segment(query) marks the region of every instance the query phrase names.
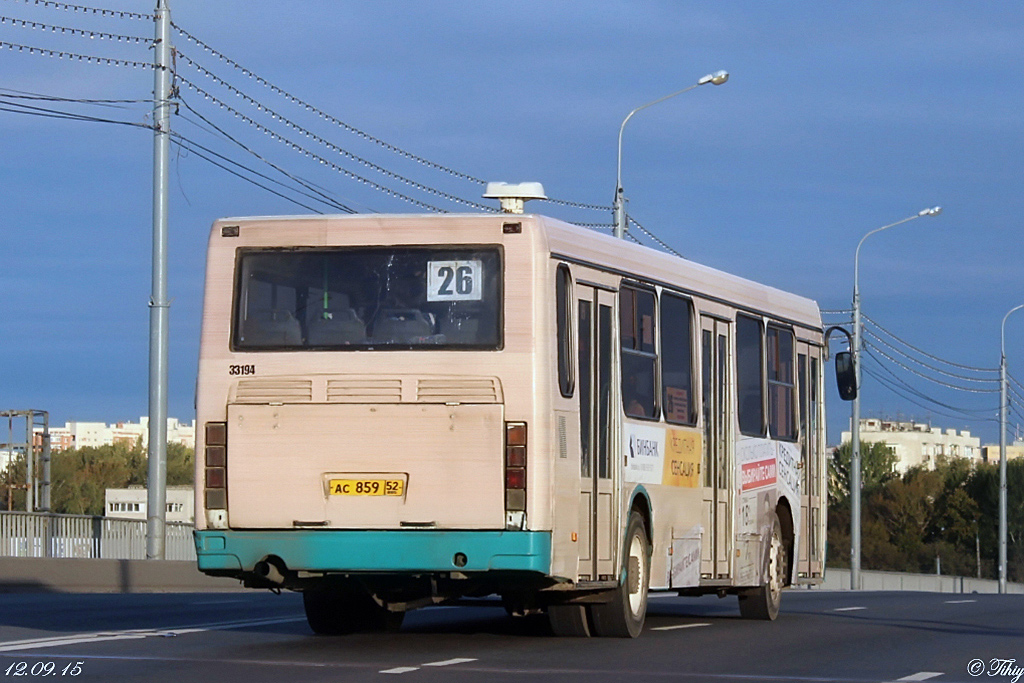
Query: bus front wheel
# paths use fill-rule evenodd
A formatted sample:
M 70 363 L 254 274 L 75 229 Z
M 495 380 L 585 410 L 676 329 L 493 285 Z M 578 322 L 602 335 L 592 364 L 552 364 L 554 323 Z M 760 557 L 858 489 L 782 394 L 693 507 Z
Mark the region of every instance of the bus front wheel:
M 771 530 L 765 555 L 763 576 L 765 581 L 763 585 L 739 593 L 739 604 L 741 616 L 746 619 L 773 620 L 778 616 L 781 604 L 782 592 L 788 573 L 788 553 L 782 537 L 781 525 L 778 516 L 772 511 L 771 516 Z
M 646 614 L 650 569 L 650 547 L 643 519 L 639 512 L 633 510 L 630 515 L 624 547 L 625 553 L 620 584 L 610 602 L 589 606 L 593 630 L 596 635 L 604 637 L 637 637 L 641 633 Z

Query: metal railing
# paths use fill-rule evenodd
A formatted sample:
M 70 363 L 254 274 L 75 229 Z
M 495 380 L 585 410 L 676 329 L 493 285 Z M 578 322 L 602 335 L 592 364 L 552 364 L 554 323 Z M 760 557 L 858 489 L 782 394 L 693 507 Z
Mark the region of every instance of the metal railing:
M 146 559 L 146 520 L 114 519 L 98 516 L 0 511 L 0 557 L 100 558 L 105 559 Z M 196 560 L 192 524 L 170 522 L 165 525 L 165 558 L 169 560 Z

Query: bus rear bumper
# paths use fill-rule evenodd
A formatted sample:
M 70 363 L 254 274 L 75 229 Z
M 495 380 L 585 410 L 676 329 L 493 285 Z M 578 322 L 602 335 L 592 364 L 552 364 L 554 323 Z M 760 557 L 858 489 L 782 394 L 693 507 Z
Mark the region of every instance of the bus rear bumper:
M 204 530 L 194 532 L 199 571 L 221 574 L 252 571 L 257 563 L 269 556 L 278 557 L 291 571 L 374 573 L 412 572 L 452 572 L 521 571 L 549 574 L 551 565 L 551 533 L 543 531 L 355 530 L 301 530 L 260 531 Z

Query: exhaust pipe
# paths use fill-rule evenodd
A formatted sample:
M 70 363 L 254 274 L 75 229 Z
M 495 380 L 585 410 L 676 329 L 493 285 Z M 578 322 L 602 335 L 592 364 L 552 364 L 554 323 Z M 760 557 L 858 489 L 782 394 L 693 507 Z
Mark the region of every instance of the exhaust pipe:
M 255 565 L 254 570 L 255 574 L 272 583 L 277 585 L 281 585 L 285 582 L 285 577 L 275 563 L 270 562 L 266 560 L 262 560 Z

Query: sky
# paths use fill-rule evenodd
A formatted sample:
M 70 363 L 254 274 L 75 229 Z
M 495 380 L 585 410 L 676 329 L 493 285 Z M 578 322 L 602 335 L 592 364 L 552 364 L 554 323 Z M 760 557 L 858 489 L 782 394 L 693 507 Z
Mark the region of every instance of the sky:
M 964 3 L 942 0 L 882 2 L 478 2 L 170 0 L 179 101 L 173 118 L 169 229 L 170 363 L 169 416 L 192 421 L 206 246 L 210 224 L 219 217 L 327 212 L 479 211 L 480 181 L 541 181 L 550 198 L 608 208 L 614 191 L 617 131 L 627 112 L 724 68 L 731 76 L 723 86 L 705 85 L 637 113 L 624 130 L 622 173 L 630 217 L 688 259 L 816 299 L 829 325 L 849 321 L 856 245 L 868 232 L 940 204 L 943 214 L 910 221 L 863 242 L 859 284 L 873 359 L 865 359 L 861 414 L 968 430 L 989 444 L 998 440 L 998 373 L 1002 316 L 1024 300 L 1024 193 L 1024 7 L 1017 3 Z M 155 0 L 80 0 L 97 13 L 57 2 L 0 0 L 0 314 L 0 410 L 49 410 L 51 423 L 134 420 L 147 412 L 152 210 L 152 58 L 151 39 Z M 528 210 L 586 224 L 610 224 L 610 210 L 534 201 Z M 1024 381 L 1023 310 L 1006 321 L 1006 356 L 1011 375 Z M 828 386 L 829 444 L 848 426 L 849 408 Z M 1024 410 L 1014 404 L 1010 428 L 1024 427 Z

